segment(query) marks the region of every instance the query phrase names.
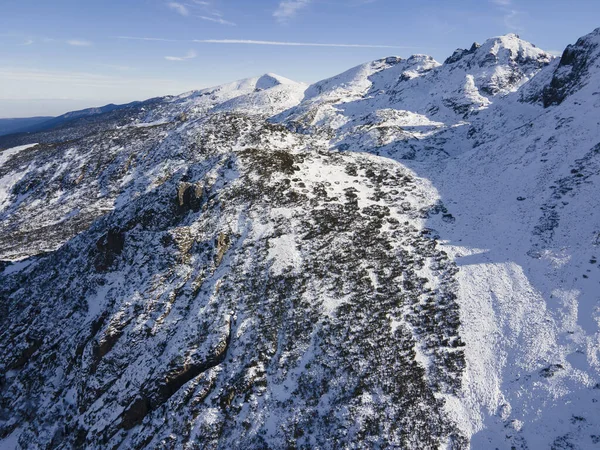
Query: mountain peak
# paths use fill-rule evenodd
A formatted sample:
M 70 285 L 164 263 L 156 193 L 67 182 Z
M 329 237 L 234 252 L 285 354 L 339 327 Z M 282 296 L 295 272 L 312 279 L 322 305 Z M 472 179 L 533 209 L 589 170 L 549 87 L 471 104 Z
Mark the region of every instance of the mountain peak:
M 294 81 L 279 75 L 272 73 L 268 73 L 259 77 L 256 82 L 256 89 L 262 90 L 271 88 L 279 85 L 298 84 Z
M 491 38 L 485 41 L 475 52 L 480 59 L 480 65 L 482 66 L 501 63 L 500 64 L 515 62 L 519 64 L 526 64 L 532 62 L 546 64 L 552 59 L 552 56 L 537 47 L 533 44 L 520 38 L 517 34 L 512 33 Z
M 499 64 L 524 64 L 533 63 L 538 66 L 547 64 L 554 57 L 540 49 L 533 44 L 520 38 L 520 36 L 514 33 L 509 34 L 493 37 L 487 40 L 482 44 L 475 42 L 469 50 L 463 49 L 457 49 L 445 62 L 445 64 L 452 64 L 462 60 L 467 56 L 472 55 L 469 59 L 470 65 L 476 64 L 482 67 L 487 67 Z

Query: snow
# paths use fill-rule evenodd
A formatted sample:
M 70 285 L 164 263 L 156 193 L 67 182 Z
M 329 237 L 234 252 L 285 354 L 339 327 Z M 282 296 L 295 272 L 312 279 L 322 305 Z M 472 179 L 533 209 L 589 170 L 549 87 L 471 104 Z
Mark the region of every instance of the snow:
M 548 201 L 548 192 L 553 182 L 568 175 L 573 163 L 599 142 L 597 113 L 591 111 L 600 104 L 593 95 L 600 87 L 595 81 L 556 111 L 518 102 L 520 89 L 530 92 L 548 82 L 557 62 L 548 54 L 513 34 L 490 39 L 474 52 L 447 66 L 431 65 L 425 73 L 411 74 L 395 86 L 398 69 L 380 61 L 364 65 L 310 87 L 304 102 L 282 120 L 303 122 L 316 132 L 325 127 L 333 131 L 330 145 L 349 144 L 348 150 L 378 151 L 383 154 L 417 139 L 425 141 L 445 132 L 441 147 L 453 157 L 444 160 L 400 161 L 429 183 L 421 184 L 427 196 L 442 199 L 457 220 L 450 225 L 438 220 L 430 224 L 446 241 L 445 249 L 459 265 L 458 290 L 467 365 L 462 396 L 447 399 L 448 410 L 467 435 L 473 437 L 473 449 L 502 445 L 506 423 L 532 448 L 548 448 L 564 427 L 564 413 L 542 411 L 557 400 L 576 397 L 599 381 L 598 352 L 600 309 L 593 285 L 600 281 L 600 275 L 588 269 L 583 279 L 581 273 L 598 252 L 589 246 L 598 234 L 598 206 L 592 182 L 581 185 L 576 196 L 561 204 L 560 224 L 551 247 L 542 249 L 539 260 L 526 254 L 535 240 L 530 233 L 537 224 L 539 207 Z M 461 128 L 473 122 L 487 133 L 482 146 L 470 149 Z M 465 120 L 435 101 L 441 98 L 483 113 Z M 540 377 L 538 373 L 554 363 L 565 368 L 552 378 Z M 573 403 L 590 425 L 596 416 L 590 406 Z M 516 61 L 526 61 L 520 79 L 510 81 Z M 403 128 L 384 135 L 372 133 L 382 126 Z M 555 132 L 556 124 L 569 120 L 570 132 Z M 424 127 L 420 133 L 405 135 L 410 126 Z M 586 436 L 572 436 L 583 448 Z M 523 132 L 522 123 L 532 123 L 532 131 Z M 496 94 L 482 93 L 482 88 L 492 88 Z M 584 210 L 588 217 L 582 222 Z
M 15 172 L 9 173 L 1 178 L 0 179 L 0 213 L 4 210 L 11 196 L 11 192 L 13 187 L 17 183 L 26 175 L 27 171 L 22 171 L 20 172 Z
M 25 171 L 15 171 L 11 172 L 7 172 L 4 176 L 0 177 L 0 213 L 6 206 L 6 204 L 10 197 L 11 191 L 13 187 L 27 172 Z M 0 170 L 12 157 L 25 150 L 34 147 L 39 144 L 29 144 L 11 148 L 4 150 L 0 153 Z
M 19 261 L 15 262 L 6 268 L 2 273 L 4 276 L 9 275 L 23 270 L 30 266 L 34 261 L 30 260 L 22 260 L 24 261 Z
M 231 233 L 232 250 L 218 268 L 208 258 L 199 274 L 192 265 L 179 265 L 144 291 L 136 287 L 111 313 L 115 325 L 130 317 L 134 325 L 126 332 L 161 336 L 166 362 L 183 360 L 186 367 L 219 344 L 235 321 L 235 340 L 255 342 L 257 323 L 276 310 L 262 294 L 234 293 L 235 302 L 228 304 L 220 296 L 234 267 L 242 268 L 234 280 L 241 286 L 259 268 L 272 277 L 301 278 L 314 256 L 311 239 L 305 240 L 299 228 L 319 229 L 310 214 L 341 205 L 350 187 L 359 210 L 389 206 L 390 215 L 419 234 L 428 227 L 459 270 L 452 280 L 461 319 L 460 332 L 466 364 L 458 391 L 434 393 L 445 400 L 445 411 L 475 448 L 550 448 L 562 439 L 574 448 L 590 448 L 600 425 L 598 411 L 600 372 L 600 200 L 596 192 L 600 181 L 599 73 L 596 66 L 562 104 L 545 109 L 536 98 L 553 77 L 569 69 L 557 69 L 559 61 L 511 33 L 456 52 L 451 61 L 442 65 L 422 54 L 405 59 L 393 57 L 361 65 L 308 87 L 272 73 L 170 98 L 164 112 L 147 111 L 136 127 L 173 126 L 157 146 L 157 163 L 122 176 L 115 208 L 120 212 L 141 195 L 149 195 L 174 175 L 189 170 L 185 155 L 173 152 L 201 141 L 219 158 L 257 146 L 267 153 L 282 150 L 303 158 L 285 178 L 300 201 L 273 208 L 268 190 L 251 205 L 236 202 L 235 194 L 210 212 L 169 231 L 170 235 L 210 249 L 218 233 Z M 282 350 L 287 330 L 278 328 L 266 387 L 244 404 L 240 417 L 252 417 L 274 443 L 281 437 L 279 410 L 254 409 L 271 399 L 288 402 L 308 364 L 323 356 L 308 333 L 300 347 Z M 222 123 L 210 129 L 204 116 L 233 113 L 285 125 L 286 130 L 252 140 L 216 139 Z M 257 173 L 240 182 L 241 172 L 201 160 L 187 174 L 202 173 L 203 187 L 211 194 L 261 183 L 274 188 L 285 176 L 270 172 L 266 183 Z M 335 321 L 342 305 L 349 305 L 353 296 L 311 279 L 301 300 L 318 309 L 317 321 Z M 415 361 L 428 372 L 435 370 L 434 354 L 406 318 L 411 312 L 408 303 L 401 313 L 386 314 L 385 331 L 413 333 Z M 100 316 L 108 307 L 111 288 L 126 289 L 123 278 L 109 279 L 87 298 L 86 324 Z M 136 366 L 159 368 L 142 353 L 117 383 L 143 386 L 147 373 Z M 415 251 L 414 243 L 394 234 L 390 223 L 380 224 L 381 234 L 390 241 L 386 256 Z M 394 188 L 372 180 L 388 171 L 411 177 L 393 204 L 385 198 Z M 193 427 L 197 435 L 222 420 L 219 408 L 202 408 Z M 444 288 L 440 272 L 426 264 L 416 271 L 435 294 Z M 356 427 L 374 414 L 378 394 L 364 391 L 359 398 L 361 407 Z M 28 172 L 14 171 L 0 179 L 0 207 L 5 208 L 11 188 Z M 101 398 L 92 407 L 102 418 L 94 426 L 102 431 L 122 410 L 107 411 Z M 68 171 L 68 162 L 53 161 L 44 166 L 54 181 Z M 366 264 L 361 269 L 373 291 L 385 288 L 376 272 Z M 24 261 L 9 266 L 0 277 L 27 271 L 30 262 Z M 20 146 L 0 153 L 0 167 L 18 153 L 32 146 Z M 348 170 L 359 162 L 374 171 L 371 180 L 361 172 L 350 177 Z M 260 362 L 244 373 L 248 379 L 262 376 L 266 365 Z M 348 245 L 343 234 L 333 232 L 326 238 L 329 245 Z M 584 38 L 597 58 L 600 31 Z M 182 303 L 193 285 L 192 274 L 202 288 L 187 305 Z M 298 311 L 286 302 L 277 320 L 284 321 Z M 59 203 L 67 193 L 61 187 L 44 201 Z M 235 342 L 228 364 L 235 364 L 243 351 Z M 183 111 L 191 115 L 183 124 L 173 124 L 171 119 Z M 249 135 L 258 122 L 235 123 Z M 201 341 L 189 331 L 201 326 L 208 330 Z M 427 208 L 442 203 L 445 213 L 426 213 Z M 328 411 L 329 394 L 322 397 L 319 411 Z M 129 348 L 116 346 L 115 357 L 126 355 Z M 75 403 L 75 391 L 68 391 L 66 402 Z M 206 379 L 218 379 L 216 372 L 227 369 L 215 368 Z M 358 322 L 350 321 L 341 328 L 356 329 Z M 117 156 L 127 151 L 126 147 L 110 150 Z M 0 444 L 17 440 L 16 431 Z M 73 160 L 78 152 L 75 148 L 65 154 Z M 326 190 L 326 202 L 319 197 L 318 189 Z M 186 255 L 196 263 L 203 254 Z M 145 312 L 132 314 L 133 304 Z
M 18 441 L 21 431 L 18 427 L 9 435 L 3 439 L 0 439 L 0 450 L 16 450 L 20 448 Z
M 272 273 L 277 276 L 287 272 L 290 267 L 293 274 L 293 268 L 301 266 L 301 254 L 297 249 L 295 238 L 293 235 L 283 235 L 269 240 L 269 250 L 268 257 L 273 263 L 271 267 Z
M 164 120 L 156 120 L 156 121 L 145 123 L 135 123 L 131 125 L 132 127 L 137 128 L 143 128 L 156 126 L 163 125 L 168 123 L 168 121 Z
M 18 153 L 24 150 L 34 147 L 38 145 L 37 143 L 32 143 L 34 144 L 29 144 L 15 147 L 3 150 L 0 153 L 0 168 L 11 158 Z

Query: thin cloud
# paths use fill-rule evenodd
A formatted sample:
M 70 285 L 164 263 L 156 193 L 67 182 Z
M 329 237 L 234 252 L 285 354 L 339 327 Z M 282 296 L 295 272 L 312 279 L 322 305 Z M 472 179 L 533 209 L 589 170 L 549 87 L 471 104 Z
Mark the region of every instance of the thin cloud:
M 199 18 L 203 20 L 212 22 L 217 23 L 222 25 L 235 26 L 236 26 L 236 23 L 220 18 L 222 17 L 197 16 Z
M 413 48 L 411 47 L 389 45 L 365 44 L 314 43 L 302 42 L 276 41 L 250 40 L 226 39 L 205 39 L 203 40 L 195 40 L 192 42 L 211 44 L 230 44 L 253 45 L 287 46 L 304 47 L 330 47 L 353 48 L 386 48 L 390 49 L 409 48 Z
M 202 20 L 229 26 L 234 26 L 237 24 L 229 20 L 225 20 L 217 10 L 211 11 L 211 3 L 207 1 L 197 0 L 191 0 L 191 3 L 168 2 L 167 6 L 182 16 L 188 17 L 198 13 L 195 17 Z
M 167 3 L 167 6 L 179 14 L 183 16 L 189 16 L 189 11 L 187 7 L 183 4 L 175 2 L 171 2 Z
M 520 18 L 522 14 L 515 6 L 513 0 L 490 0 L 491 3 L 496 5 L 498 10 L 502 12 L 502 20 L 506 28 L 512 31 L 522 31 L 523 29 L 520 22 Z
M 117 71 L 124 72 L 133 70 L 133 68 L 129 66 L 120 65 L 112 64 L 97 63 L 95 66 L 104 68 Z
M 278 7 L 272 15 L 280 22 L 285 22 L 296 15 L 300 10 L 308 6 L 312 0 L 286 0 L 280 2 Z
M 226 44 L 274 46 L 312 47 L 358 48 L 372 48 L 395 49 L 424 49 L 421 47 L 393 45 L 367 44 L 343 43 L 320 43 L 304 42 L 282 41 L 251 40 L 243 39 L 206 39 L 180 40 L 152 37 L 144 37 L 118 36 L 117 39 L 145 41 L 172 42 L 208 44 Z
M 118 36 L 115 38 L 119 39 L 128 40 L 148 41 L 167 42 L 182 42 L 182 41 L 174 39 L 161 38 L 147 37 L 140 37 L 122 36 Z
M 197 57 L 197 53 L 193 50 L 189 50 L 185 56 L 165 56 L 165 59 L 171 61 L 183 61 L 191 59 Z
M 74 72 L 52 71 L 41 69 L 32 69 L 26 68 L 22 69 L 7 67 L 0 67 L 0 80 L 37 81 L 44 83 L 67 83 L 71 85 L 84 86 L 107 86 L 134 85 L 138 82 L 146 80 L 137 78 L 124 78 L 116 76 L 105 75 L 82 72 Z M 165 82 L 171 82 L 171 80 L 161 79 L 152 79 L 152 81 Z
M 93 44 L 89 41 L 76 39 L 71 39 L 73 40 L 67 40 L 66 42 L 68 45 L 80 47 L 87 47 L 92 45 Z
M 515 31 L 522 31 L 523 29 L 519 22 L 519 18 L 522 12 L 512 9 L 507 11 L 503 19 L 505 26 L 509 29 Z

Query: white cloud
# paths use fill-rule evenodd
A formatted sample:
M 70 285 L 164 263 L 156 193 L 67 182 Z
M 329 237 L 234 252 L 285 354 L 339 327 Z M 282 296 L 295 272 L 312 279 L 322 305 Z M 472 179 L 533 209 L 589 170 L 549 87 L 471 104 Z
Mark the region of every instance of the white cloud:
M 191 50 L 187 52 L 185 56 L 165 56 L 165 59 L 171 61 L 183 61 L 195 58 L 198 54 L 193 50 Z
M 216 23 L 223 25 L 233 26 L 237 25 L 234 22 L 223 19 L 221 14 L 217 10 L 212 10 L 210 2 L 199 0 L 191 0 L 191 3 L 168 2 L 167 6 L 182 16 L 188 17 L 197 12 L 203 11 L 201 14 L 196 16 L 199 19 Z
M 520 11 L 514 10 L 508 10 L 503 18 L 505 26 L 509 29 L 513 31 L 522 31 L 522 27 L 520 23 L 519 19 L 521 15 Z
M 490 0 L 490 2 L 496 5 L 498 10 L 503 13 L 502 20 L 506 28 L 512 31 L 522 31 L 523 29 L 521 25 L 521 17 L 523 13 L 517 9 L 515 7 L 513 0 Z
M 296 15 L 298 11 L 306 7 L 313 0 L 285 0 L 280 2 L 276 11 L 272 14 L 279 22 L 284 22 Z
M 95 66 L 104 68 L 116 71 L 124 72 L 133 70 L 133 68 L 129 66 L 113 64 L 97 63 Z
M 413 47 L 408 47 L 388 45 L 366 44 L 348 44 L 326 43 L 291 42 L 287 41 L 273 41 L 251 40 L 229 39 L 206 39 L 202 40 L 192 40 L 197 43 L 220 44 L 231 44 L 254 45 L 288 46 L 309 47 L 331 47 L 354 48 L 386 48 L 390 49 L 395 48 L 395 49 L 404 48 L 411 48 Z
M 115 38 L 119 39 L 128 40 L 150 41 L 167 42 L 182 42 L 175 39 L 160 38 L 148 37 L 140 37 L 122 36 L 118 36 Z
M 164 38 L 146 37 L 118 36 L 117 39 L 145 41 L 172 42 L 182 42 L 206 44 L 229 44 L 252 45 L 288 46 L 301 47 L 328 47 L 351 48 L 372 48 L 395 49 L 422 49 L 421 47 L 392 45 L 368 44 L 340 43 L 318 43 L 304 42 L 282 41 L 249 40 L 245 39 L 205 39 L 183 40 L 168 39 Z
M 189 11 L 187 7 L 183 4 L 175 2 L 170 2 L 166 4 L 168 5 L 167 6 L 175 11 L 179 14 L 183 16 L 189 16 Z
M 74 39 L 66 41 L 67 44 L 72 46 L 85 47 L 90 46 L 93 44 L 89 41 L 76 39 Z
M 204 16 L 196 16 L 199 18 L 203 20 L 221 24 L 223 25 L 236 26 L 236 23 L 223 19 L 222 18 L 218 16 L 214 17 Z

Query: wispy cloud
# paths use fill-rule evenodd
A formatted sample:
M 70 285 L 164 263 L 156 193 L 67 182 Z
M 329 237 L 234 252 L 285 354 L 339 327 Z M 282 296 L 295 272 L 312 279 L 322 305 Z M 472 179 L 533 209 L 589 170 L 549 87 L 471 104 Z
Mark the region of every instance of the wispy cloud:
M 168 2 L 166 5 L 180 15 L 187 17 L 194 17 L 202 20 L 220 24 L 221 25 L 234 26 L 237 24 L 223 18 L 221 13 L 213 8 L 211 2 L 200 0 L 190 0 L 191 2 L 182 3 L 176 2 Z
M 71 40 L 67 40 L 66 42 L 68 45 L 80 47 L 87 47 L 92 45 L 91 41 L 77 39 L 73 39 Z
M 127 79 L 119 77 L 104 75 L 82 72 L 70 72 L 29 69 L 24 69 L 0 67 L 0 80 L 37 81 L 44 83 L 68 83 L 72 85 L 83 86 L 112 86 L 134 84 L 136 79 Z
M 14 45 L 29 46 L 36 44 L 49 44 L 68 45 L 78 47 L 88 47 L 93 45 L 93 42 L 85 39 L 76 38 L 70 39 L 58 39 L 46 36 L 42 36 L 19 34 L 0 34 L 0 37 L 9 37 L 14 38 Z
M 327 47 L 350 48 L 372 48 L 395 49 L 423 49 L 422 47 L 393 45 L 371 44 L 341 43 L 321 43 L 305 42 L 283 41 L 250 40 L 248 39 L 205 39 L 183 40 L 170 39 L 166 38 L 150 37 L 116 36 L 117 39 L 144 41 L 173 42 L 207 44 L 224 44 L 276 46 L 311 47 Z
M 213 17 L 205 16 L 196 16 L 199 18 L 203 20 L 230 26 L 236 26 L 236 23 L 226 20 L 218 16 Z
M 504 25 L 509 29 L 513 31 L 519 31 L 524 30 L 520 23 L 519 19 L 522 13 L 520 11 L 513 9 L 509 9 L 505 14 L 503 18 Z
M 368 44 L 324 43 L 297 42 L 283 41 L 246 40 L 236 39 L 204 39 L 202 40 L 195 40 L 192 42 L 210 44 L 231 44 L 254 45 L 286 46 L 305 47 L 331 47 L 354 48 L 389 48 L 387 49 L 412 48 L 410 47 L 388 45 Z
M 176 2 L 170 2 L 166 4 L 168 5 L 167 6 L 179 14 L 183 16 L 189 16 L 189 10 L 186 5 Z
M 197 53 L 193 50 L 189 50 L 184 56 L 165 56 L 165 59 L 171 61 L 183 61 L 191 59 L 197 57 Z
M 123 72 L 129 71 L 133 70 L 133 68 L 129 66 L 114 64 L 97 63 L 95 66 L 116 71 Z
M 285 0 L 280 2 L 278 6 L 273 15 L 279 22 L 285 22 L 293 17 L 302 9 L 306 7 L 310 4 L 312 0 Z
M 497 6 L 497 9 L 502 12 L 502 20 L 506 28 L 512 31 L 521 31 L 522 27 L 519 19 L 522 14 L 522 12 L 515 7 L 513 0 L 490 0 L 491 3 Z
M 184 41 L 180 41 L 180 40 L 164 38 L 146 37 L 140 37 L 122 36 L 118 36 L 115 38 L 119 39 L 128 40 L 148 41 L 165 42 L 186 42 Z

